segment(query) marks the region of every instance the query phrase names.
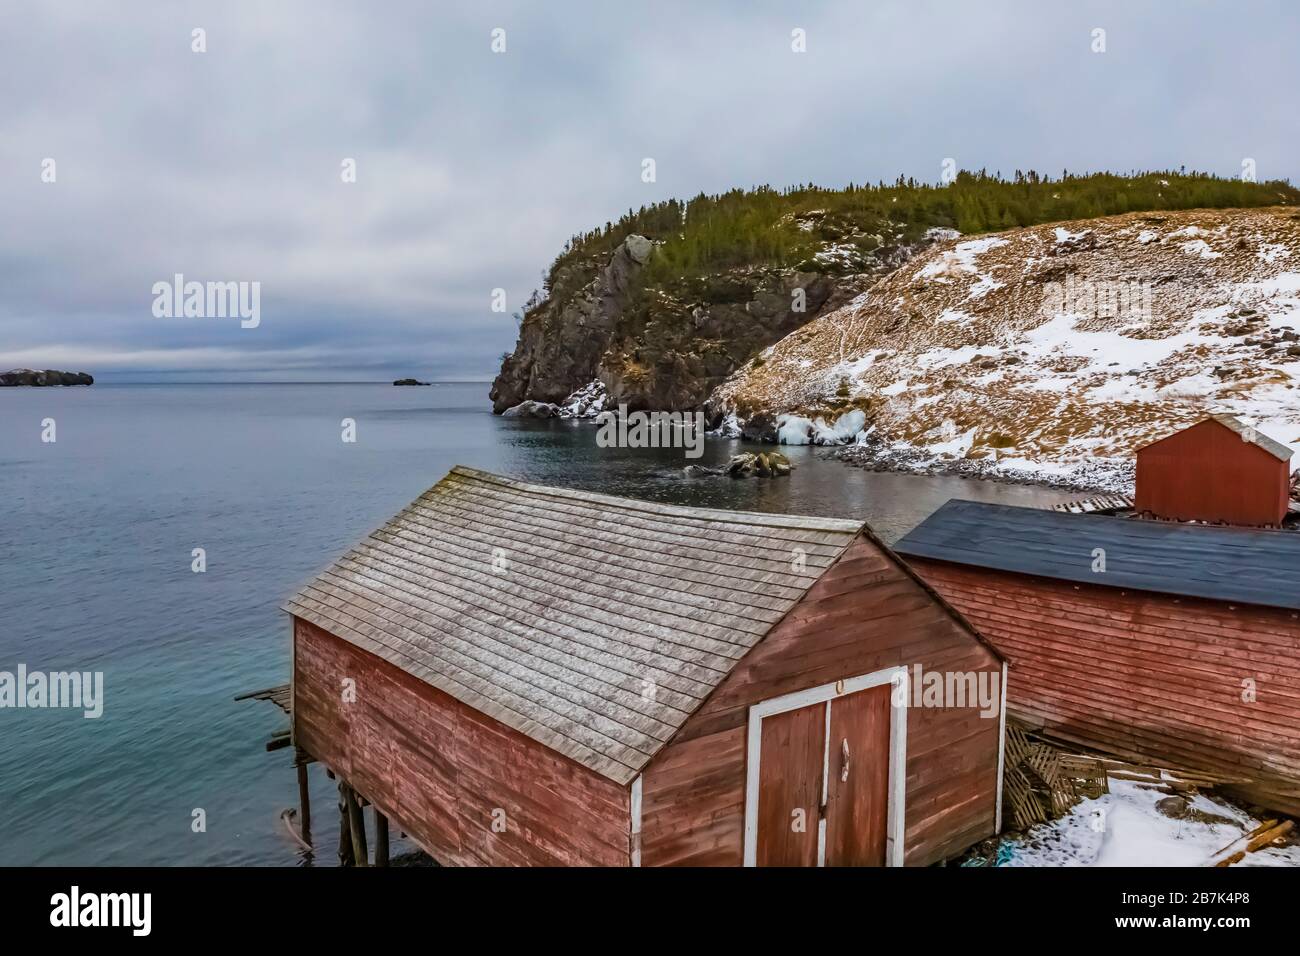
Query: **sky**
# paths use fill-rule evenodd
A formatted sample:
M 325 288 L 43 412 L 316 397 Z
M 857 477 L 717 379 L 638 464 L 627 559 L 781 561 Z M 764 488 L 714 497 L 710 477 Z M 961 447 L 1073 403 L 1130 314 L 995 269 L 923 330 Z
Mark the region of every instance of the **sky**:
M 1300 86 L 1300 6 L 1285 2 L 866 2 L 449 3 L 399 2 L 0 0 L 0 365 L 86 370 L 102 381 L 487 380 L 516 339 L 516 313 L 568 238 L 645 203 L 762 184 L 873 182 L 902 175 L 937 183 L 946 158 L 961 168 L 1050 173 L 1187 167 L 1232 176 L 1251 158 L 1259 179 L 1300 179 L 1295 93 Z M 257 324 L 226 316 L 158 315 L 155 287 L 179 274 L 187 281 L 259 283 Z M 655 182 L 642 181 L 645 158 L 655 160 Z M 505 289 L 505 312 L 492 311 L 496 289 Z M 805 52 L 792 50 L 794 30 L 803 30 Z

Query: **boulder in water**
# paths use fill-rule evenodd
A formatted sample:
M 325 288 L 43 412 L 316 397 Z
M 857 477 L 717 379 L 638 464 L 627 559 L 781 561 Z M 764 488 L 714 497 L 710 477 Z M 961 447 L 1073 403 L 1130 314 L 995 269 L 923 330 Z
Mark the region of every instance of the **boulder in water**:
M 757 453 L 742 453 L 732 457 L 725 469 L 726 474 L 734 478 L 747 478 L 757 475 L 763 477 L 780 477 L 789 475 L 793 467 L 786 456 L 775 452 Z
M 502 417 L 544 419 L 558 417 L 560 413 L 560 408 L 552 403 L 530 400 L 526 400 L 502 412 Z

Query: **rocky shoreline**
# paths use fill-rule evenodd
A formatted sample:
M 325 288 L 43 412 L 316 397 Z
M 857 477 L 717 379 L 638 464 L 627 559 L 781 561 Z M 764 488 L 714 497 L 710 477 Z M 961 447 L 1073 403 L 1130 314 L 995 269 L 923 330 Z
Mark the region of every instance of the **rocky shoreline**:
M 94 383 L 94 377 L 84 372 L 68 372 L 50 369 L 44 370 L 18 368 L 0 374 L 0 387 L 41 387 L 64 386 L 88 386 Z
M 889 440 L 867 425 L 865 413 L 851 408 L 838 416 L 810 418 L 795 415 L 758 413 L 743 422 L 733 414 L 715 423 L 707 434 L 712 438 L 739 439 L 768 445 L 814 445 L 828 448 L 819 458 L 878 472 L 963 478 L 1089 494 L 1133 494 L 1136 466 L 1132 459 L 1096 458 L 1055 465 L 1003 458 L 947 457 L 925 448 Z M 505 418 L 592 420 L 603 410 L 609 396 L 599 381 L 575 392 L 560 404 L 526 400 L 502 413 Z M 733 456 L 725 467 L 690 465 L 683 470 L 687 479 L 713 476 L 748 477 L 784 476 L 794 467 L 786 456 L 775 450 L 760 453 L 744 452 Z
M 994 459 L 940 458 L 920 449 L 871 441 L 839 447 L 821 457 L 873 471 L 926 476 L 957 477 L 1018 485 L 1033 486 L 1087 494 L 1109 493 L 1132 494 L 1135 480 L 1135 460 L 1101 458 L 1081 461 L 1054 471 L 1030 467 L 1020 467 Z

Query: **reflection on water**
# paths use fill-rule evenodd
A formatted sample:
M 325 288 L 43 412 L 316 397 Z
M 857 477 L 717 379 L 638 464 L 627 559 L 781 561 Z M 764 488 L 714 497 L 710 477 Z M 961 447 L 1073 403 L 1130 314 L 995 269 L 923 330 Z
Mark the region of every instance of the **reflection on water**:
M 683 466 L 693 463 L 717 467 L 739 452 L 771 450 L 775 446 L 710 438 L 700 459 L 686 459 L 682 449 L 607 449 L 595 447 L 595 427 L 587 422 L 496 420 L 504 446 L 510 453 L 503 465 L 513 477 L 607 493 L 693 506 L 858 519 L 867 521 L 885 541 L 892 543 L 951 498 L 1029 505 L 1052 505 L 1072 496 L 1060 490 L 952 477 L 934 477 L 872 472 L 827 459 L 828 449 L 809 446 L 781 447 L 796 467 L 791 476 L 784 478 L 683 477 Z

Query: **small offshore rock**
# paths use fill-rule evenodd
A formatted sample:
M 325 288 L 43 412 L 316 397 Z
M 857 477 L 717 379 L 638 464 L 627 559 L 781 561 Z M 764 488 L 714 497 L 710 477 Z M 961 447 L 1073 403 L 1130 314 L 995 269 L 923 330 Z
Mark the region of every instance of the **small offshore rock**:
M 24 368 L 17 368 L 0 374 L 0 386 L 26 386 L 37 387 L 91 385 L 94 381 L 92 376 L 84 372 L 65 372 L 57 370 L 40 370 Z

